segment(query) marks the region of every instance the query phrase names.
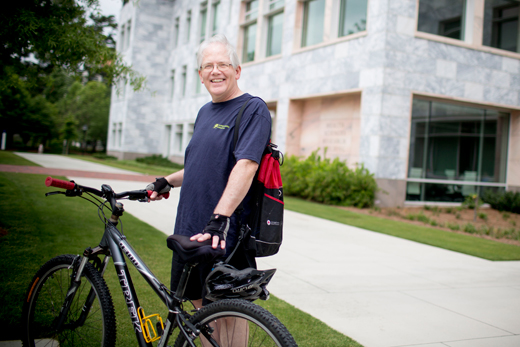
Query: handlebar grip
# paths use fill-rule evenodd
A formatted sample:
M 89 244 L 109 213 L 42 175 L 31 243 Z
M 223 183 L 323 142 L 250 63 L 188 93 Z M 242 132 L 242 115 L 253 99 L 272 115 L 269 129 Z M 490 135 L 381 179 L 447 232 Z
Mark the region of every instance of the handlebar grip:
M 168 192 L 163 194 L 158 194 L 161 196 L 165 199 L 168 199 L 170 195 L 170 193 Z M 147 194 L 149 198 L 152 195 L 153 191 L 151 190 L 147 190 Z
M 73 182 L 56 179 L 52 178 L 53 177 L 47 177 L 45 181 L 45 185 L 48 187 L 52 186 L 53 187 L 61 188 L 69 190 L 73 190 L 75 188 L 76 184 Z

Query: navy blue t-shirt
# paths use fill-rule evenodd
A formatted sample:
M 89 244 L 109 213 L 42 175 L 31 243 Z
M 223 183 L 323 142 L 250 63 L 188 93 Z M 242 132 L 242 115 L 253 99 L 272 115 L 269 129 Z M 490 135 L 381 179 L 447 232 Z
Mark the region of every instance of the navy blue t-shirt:
M 203 231 L 223 193 L 228 181 L 229 176 L 236 162 L 242 159 L 248 159 L 260 163 L 263 152 L 269 141 L 271 128 L 271 117 L 266 105 L 261 99 L 248 94 L 244 94 L 236 98 L 225 102 L 217 103 L 209 102 L 200 109 L 195 122 L 193 136 L 185 151 L 184 170 L 184 176 L 180 196 L 174 233 L 182 235 L 191 236 Z M 239 128 L 239 134 L 236 149 L 234 149 L 234 131 L 236 118 L 246 99 L 250 99 L 243 113 Z M 226 244 L 228 251 L 235 243 L 236 220 L 233 215 Z

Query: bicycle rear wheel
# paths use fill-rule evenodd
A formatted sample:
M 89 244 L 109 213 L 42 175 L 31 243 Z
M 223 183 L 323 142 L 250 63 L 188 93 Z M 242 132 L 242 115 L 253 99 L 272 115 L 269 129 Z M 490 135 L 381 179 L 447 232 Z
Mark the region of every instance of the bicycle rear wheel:
M 71 283 L 73 271 L 74 255 L 61 255 L 50 260 L 36 273 L 28 289 L 22 312 L 23 345 L 27 347 L 42 346 L 97 346 L 110 347 L 115 345 L 116 332 L 114 308 L 108 288 L 104 280 L 92 264 L 87 263 L 84 269 L 80 287 L 78 288 L 62 328 L 58 332 L 56 325 L 58 317 Z M 89 295 L 94 300 L 88 311 L 84 307 Z
M 274 316 L 271 313 L 259 306 L 247 301 L 238 299 L 229 299 L 215 302 L 203 308 L 193 315 L 190 321 L 202 332 L 195 342 L 196 346 L 212 346 L 208 341 L 200 341 L 203 334 L 207 334 L 211 336 L 220 347 L 235 347 L 239 346 L 262 347 L 298 347 L 293 338 L 284 325 Z M 175 347 L 185 347 L 189 345 L 184 336 L 180 333 L 175 343 Z

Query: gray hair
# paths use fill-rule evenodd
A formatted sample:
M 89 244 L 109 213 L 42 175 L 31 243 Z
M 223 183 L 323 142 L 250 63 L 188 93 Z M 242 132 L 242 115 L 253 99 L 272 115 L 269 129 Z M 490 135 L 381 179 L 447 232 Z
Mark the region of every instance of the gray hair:
M 241 64 L 239 60 L 238 55 L 234 47 L 230 44 L 225 35 L 221 34 L 217 34 L 212 37 L 202 42 L 199 47 L 197 54 L 197 61 L 198 69 L 200 70 L 202 64 L 204 52 L 210 45 L 215 44 L 220 44 L 224 45 L 227 51 L 231 63 L 235 69 Z

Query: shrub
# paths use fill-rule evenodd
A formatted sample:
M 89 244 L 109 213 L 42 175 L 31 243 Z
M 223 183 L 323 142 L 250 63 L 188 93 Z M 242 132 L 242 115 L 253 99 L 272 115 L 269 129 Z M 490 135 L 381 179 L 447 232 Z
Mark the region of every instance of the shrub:
M 290 156 L 286 158 L 281 168 L 285 194 L 332 205 L 354 206 L 360 208 L 373 206 L 377 189 L 377 185 L 373 176 L 363 165 L 359 166 L 354 169 L 349 169 L 345 162 L 338 159 L 331 160 L 328 158 L 322 158 L 315 150 L 310 156 L 303 160 L 295 156 Z
M 118 159 L 114 156 L 111 156 L 104 153 L 94 153 L 96 154 L 92 154 L 92 157 L 99 159 L 106 160 L 116 160 Z
M 483 195 L 483 199 L 486 203 L 490 204 L 492 208 L 500 211 L 504 211 L 516 213 L 520 213 L 520 193 L 518 192 L 506 191 L 508 192 L 494 192 L 490 190 L 486 190 Z
M 485 225 L 482 225 L 479 230 L 480 234 L 487 235 L 489 235 L 493 234 L 493 227 L 489 227 Z
M 483 220 L 487 221 L 487 214 L 483 212 L 479 212 L 478 215 L 479 218 Z
M 473 224 L 469 223 L 467 223 L 464 227 L 464 231 L 468 233 L 472 233 L 471 234 L 477 233 L 477 230 Z
M 430 223 L 430 219 L 425 215 L 421 212 L 422 213 L 418 213 L 416 218 L 417 220 L 422 222 L 425 223 Z
M 448 222 L 447 225 L 448 228 L 452 230 L 460 230 L 460 228 L 459 224 L 454 223 L 454 224 Z
M 463 206 L 467 207 L 469 209 L 475 209 L 475 200 L 477 200 L 478 202 L 478 207 L 480 207 L 483 203 L 482 199 L 480 198 L 476 195 L 467 195 L 462 205 Z M 478 200 L 476 199 L 478 198 Z

